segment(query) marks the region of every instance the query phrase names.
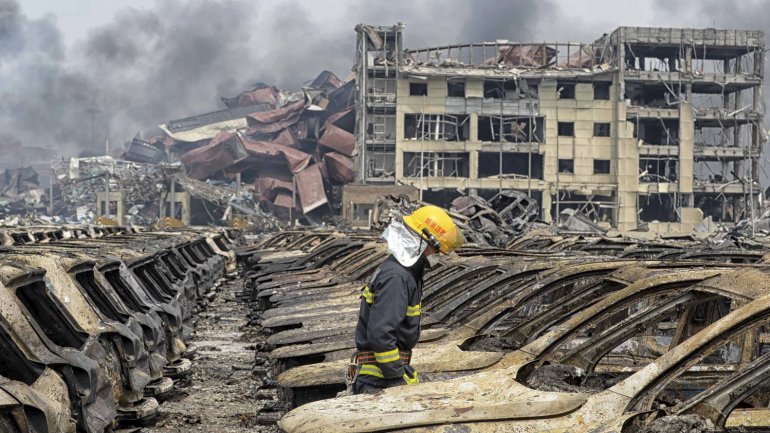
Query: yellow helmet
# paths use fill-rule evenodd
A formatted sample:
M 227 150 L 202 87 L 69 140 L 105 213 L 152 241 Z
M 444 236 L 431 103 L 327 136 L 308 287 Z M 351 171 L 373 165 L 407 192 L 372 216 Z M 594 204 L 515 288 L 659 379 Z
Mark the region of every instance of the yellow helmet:
M 428 205 L 418 209 L 411 214 L 403 217 L 404 223 L 441 252 L 446 254 L 461 246 L 464 242 L 464 237 L 450 217 L 444 210 L 436 206 Z

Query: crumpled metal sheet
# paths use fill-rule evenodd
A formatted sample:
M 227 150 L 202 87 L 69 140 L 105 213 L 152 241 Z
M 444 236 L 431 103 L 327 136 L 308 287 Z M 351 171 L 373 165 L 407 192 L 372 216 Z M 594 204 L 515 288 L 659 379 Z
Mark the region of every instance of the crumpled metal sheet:
M 296 173 L 304 169 L 310 162 L 311 155 L 297 149 L 288 146 L 273 142 L 259 141 L 251 140 L 241 136 L 240 139 L 247 152 L 252 156 L 260 158 L 265 158 L 282 159 L 286 161 L 292 173 Z
M 340 183 L 348 183 L 354 181 L 354 166 L 353 161 L 351 158 L 336 152 L 330 152 L 323 155 L 325 167 L 329 177 L 333 180 Z
M 296 128 L 296 126 L 292 126 L 283 130 L 273 141 L 275 143 L 291 147 L 298 147 L 299 145 L 298 139 L 304 137 L 298 136 L 297 131 L 307 133 L 301 128 Z
M 169 160 L 168 159 L 163 141 L 160 137 L 154 137 L 152 140 L 146 141 L 136 138 L 132 140 L 123 154 L 123 159 L 135 162 L 155 164 L 166 162 Z
M 287 105 L 283 107 L 266 112 L 261 112 L 253 113 L 247 116 L 248 135 L 259 134 L 268 134 L 278 132 L 296 123 L 300 117 L 305 108 L 305 101 L 301 100 Z
M 190 177 L 197 179 L 205 179 L 222 170 L 246 158 L 248 154 L 244 146 L 235 133 L 220 133 L 212 139 L 210 143 L 204 146 L 192 150 L 182 155 L 181 160 L 187 169 Z
M 297 173 L 295 178 L 297 190 L 299 194 L 299 203 L 303 213 L 307 213 L 329 202 L 325 193 L 323 179 L 318 164 L 314 164 Z
M 291 208 L 293 205 L 292 194 L 286 192 L 280 191 L 282 192 L 277 193 L 275 199 L 273 200 L 273 204 L 280 207 L 287 208 Z
M 349 157 L 353 156 L 355 148 L 355 138 L 353 134 L 342 129 L 327 122 L 323 136 L 319 139 L 319 144 Z
M 308 87 L 315 89 L 321 89 L 329 91 L 339 88 L 343 83 L 332 71 L 324 70 L 310 83 Z
M 539 44 L 537 45 L 511 45 L 499 47 L 498 55 L 495 58 L 486 60 L 484 63 L 488 65 L 503 63 L 508 66 L 517 66 L 540 67 L 550 64 L 554 59 L 557 53 L 556 49 L 546 45 Z
M 591 66 L 595 57 L 600 57 L 595 52 L 593 45 L 587 44 L 585 45 L 581 45 L 577 51 L 570 54 L 569 58 L 559 64 L 560 67 L 587 68 Z
M 276 193 L 276 189 L 282 189 L 286 191 L 292 191 L 292 182 L 271 177 L 261 177 L 255 180 L 255 192 L 261 200 L 270 201 Z

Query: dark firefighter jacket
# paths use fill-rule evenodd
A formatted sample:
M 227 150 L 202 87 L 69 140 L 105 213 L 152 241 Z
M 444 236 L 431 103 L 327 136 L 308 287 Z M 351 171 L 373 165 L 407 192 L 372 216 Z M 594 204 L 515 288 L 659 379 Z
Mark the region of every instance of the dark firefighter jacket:
M 359 351 L 373 351 L 377 362 L 373 364 L 363 364 L 359 371 L 359 378 L 371 384 L 387 386 L 394 380 L 402 380 L 405 372 L 412 376 L 414 371 L 410 366 L 404 366 L 399 351 L 406 352 L 411 351 L 417 343 L 420 333 L 421 302 L 423 285 L 422 278 L 426 260 L 423 256 L 412 266 L 408 268 L 400 264 L 393 256 L 389 256 L 375 272 L 363 290 L 358 322 L 355 335 L 356 346 Z

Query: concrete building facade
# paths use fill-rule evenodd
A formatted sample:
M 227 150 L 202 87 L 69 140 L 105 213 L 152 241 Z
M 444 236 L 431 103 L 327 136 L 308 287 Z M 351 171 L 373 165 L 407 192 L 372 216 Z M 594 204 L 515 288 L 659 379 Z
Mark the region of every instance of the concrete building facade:
M 757 31 L 621 27 L 591 43 L 514 43 L 505 40 L 414 49 L 402 48 L 404 25 L 386 27 L 357 26 L 357 113 L 358 183 L 369 185 L 397 185 L 418 187 L 423 199 L 445 206 L 461 192 L 490 196 L 502 189 L 524 190 L 541 203 L 541 218 L 550 222 L 565 208 L 577 209 L 596 221 L 622 231 L 689 232 L 705 218 L 728 225 L 756 214 L 759 194 L 757 163 L 764 138 L 761 98 L 764 58 L 764 33 Z

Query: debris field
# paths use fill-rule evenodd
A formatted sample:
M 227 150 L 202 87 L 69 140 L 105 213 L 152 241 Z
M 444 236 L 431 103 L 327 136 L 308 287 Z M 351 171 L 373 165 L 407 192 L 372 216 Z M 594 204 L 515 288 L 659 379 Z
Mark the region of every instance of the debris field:
M 767 349 L 770 314 L 770 239 L 733 234 L 715 238 L 676 237 L 647 240 L 606 236 L 576 222 L 543 228 L 531 221 L 518 233 L 514 221 L 528 219 L 527 203 L 515 194 L 503 194 L 489 202 L 476 200 L 450 212 L 474 240 L 438 262 L 425 274 L 421 337 L 411 359 L 421 378 L 420 385 L 395 387 L 374 395 L 349 395 L 343 374 L 355 349 L 353 339 L 362 286 L 389 253 L 377 230 L 306 228 L 248 236 L 235 229 L 193 227 L 152 231 L 118 226 L 46 226 L 1 229 L 0 283 L 2 334 L 0 377 L 2 432 L 60 432 L 144 431 L 149 433 L 208 432 L 513 431 L 517 432 L 758 431 L 768 428 L 770 354 Z M 510 241 L 492 243 L 467 208 L 479 206 L 486 217 L 508 222 Z M 386 224 L 416 203 L 383 196 L 379 224 Z

